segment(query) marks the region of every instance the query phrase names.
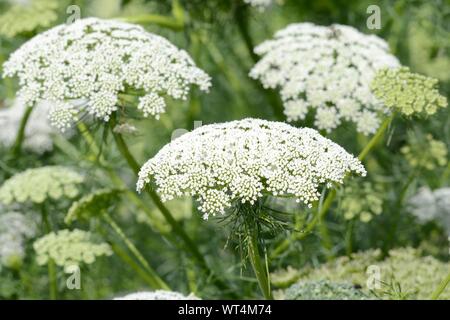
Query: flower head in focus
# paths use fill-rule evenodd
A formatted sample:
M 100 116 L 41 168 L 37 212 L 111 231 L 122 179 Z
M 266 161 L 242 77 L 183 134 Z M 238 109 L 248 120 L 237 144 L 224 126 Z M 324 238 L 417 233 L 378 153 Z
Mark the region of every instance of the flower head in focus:
M 0 188 L 0 203 L 6 204 L 17 203 L 24 203 L 28 201 L 35 203 L 42 203 L 49 198 L 55 199 L 66 198 L 75 198 L 79 193 L 79 189 L 78 185 L 84 181 L 84 177 L 78 173 L 66 167 L 56 166 L 48 166 L 39 168 L 29 169 L 15 175 L 6 181 Z
M 420 222 L 425 223 L 431 221 L 435 221 L 442 226 L 450 237 L 450 188 L 442 188 L 432 191 L 427 186 L 419 190 L 416 194 L 409 199 L 408 206 L 410 211 Z
M 54 261 L 56 265 L 66 268 L 73 265 L 79 265 L 83 263 L 87 264 L 91 264 L 95 261 L 97 257 L 112 255 L 112 249 L 107 243 L 95 241 L 93 235 L 89 232 L 76 229 L 72 230 L 65 229 L 57 232 L 52 232 L 40 238 L 34 242 L 33 247 L 37 254 L 36 259 L 38 264 L 41 265 L 47 264 L 50 259 Z
M 52 128 L 48 119 L 48 113 L 52 106 L 51 104 L 46 101 L 41 101 L 35 105 L 25 128 L 25 137 L 23 143 L 24 149 L 38 154 L 42 154 L 53 149 L 52 134 L 56 131 Z M 4 109 L 0 109 L 0 144 L 7 148 L 12 147 L 15 141 L 20 125 L 23 116 L 26 110 L 26 107 L 22 100 L 16 99 L 14 103 L 11 107 Z
M 36 233 L 36 226 L 35 222 L 25 215 L 14 211 L 0 212 L 0 265 L 3 265 L 7 267 L 14 268 L 20 265 L 25 255 L 25 241 L 30 238 L 34 237 Z
M 284 111 L 288 121 L 304 120 L 309 111 L 315 110 L 315 127 L 330 132 L 346 121 L 354 123 L 358 132 L 368 135 L 376 131 L 380 122 L 380 116 L 385 110 L 384 105 L 374 97 L 370 90 L 370 84 L 377 70 L 381 68 L 399 67 L 399 62 L 390 52 L 386 42 L 374 35 L 364 35 L 352 27 L 343 25 L 333 25 L 329 27 L 320 26 L 309 23 L 290 24 L 286 29 L 276 32 L 275 39 L 266 41 L 255 48 L 255 53 L 262 57 L 250 72 L 250 76 L 255 79 L 259 79 L 265 88 L 279 88 L 284 106 Z
M 448 103 L 446 98 L 440 94 L 437 88 L 438 80 L 412 72 L 406 67 L 392 69 L 382 69 L 378 71 L 372 82 L 372 90 L 375 96 L 384 102 L 386 106 L 402 113 L 408 116 L 414 114 L 420 114 L 431 115 L 437 112 L 438 109 L 447 107 Z
M 63 131 L 79 118 L 81 112 L 88 113 L 98 119 L 108 121 L 111 115 L 121 107 L 134 106 L 146 117 L 151 115 L 157 118 L 165 111 L 165 97 L 176 99 L 186 99 L 191 85 L 196 85 L 206 92 L 210 85 L 210 77 L 195 65 L 187 52 L 179 49 L 164 38 L 147 32 L 140 26 L 117 21 L 92 18 L 78 20 L 71 24 L 63 24 L 36 36 L 16 50 L 4 64 L 4 77 L 18 76 L 21 88 L 18 94 L 28 106 L 45 99 L 52 102 L 53 106 L 49 113 L 51 124 Z
M 188 194 L 200 201 L 199 209 L 207 220 L 209 215 L 222 214 L 235 203 L 253 204 L 264 195 L 289 196 L 309 205 L 320 198 L 319 188 L 323 185 L 330 186 L 334 183 L 342 183 L 345 176 L 349 173 L 365 175 L 366 171 L 360 161 L 345 151 L 342 147 L 323 137 L 313 129 L 305 128 L 296 128 L 284 123 L 249 118 L 242 120 L 203 126 L 183 135 L 164 147 L 141 168 L 136 190 L 141 191 L 149 182 L 154 182 L 158 192 L 165 201 Z
M 58 0 L 9 0 L 10 3 L 0 15 L 0 35 L 11 38 L 19 34 L 32 31 L 40 27 L 47 27 L 58 18 L 57 13 L 58 5 Z
M 201 299 L 192 294 L 186 296 L 178 292 L 162 290 L 158 290 L 154 291 L 148 291 L 132 293 L 121 297 L 114 298 L 114 300 L 199 300 Z

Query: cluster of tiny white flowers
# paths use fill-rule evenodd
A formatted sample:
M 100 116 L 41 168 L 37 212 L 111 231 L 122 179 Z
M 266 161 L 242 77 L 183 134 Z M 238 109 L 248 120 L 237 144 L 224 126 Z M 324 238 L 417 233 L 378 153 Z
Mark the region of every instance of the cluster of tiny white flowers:
M 427 186 L 419 190 L 414 196 L 410 198 L 408 203 L 410 211 L 421 222 L 425 223 L 431 221 L 435 221 L 442 225 L 442 226 L 450 237 L 450 187 L 442 188 L 432 191 Z
M 319 187 L 325 183 L 328 187 L 333 183 L 342 183 L 344 177 L 351 171 L 364 176 L 366 172 L 360 161 L 345 151 L 342 147 L 323 137 L 315 129 L 305 128 L 296 128 L 285 123 L 253 119 L 246 119 L 226 123 L 203 126 L 181 136 L 164 147 L 141 168 L 136 190 L 140 191 L 153 180 L 164 202 L 188 194 L 196 198 L 201 204 L 199 208 L 206 220 L 210 214 L 222 213 L 236 201 L 252 204 L 264 195 L 282 196 L 290 196 L 308 205 L 319 199 Z
M 25 131 L 25 137 L 23 143 L 23 149 L 39 154 L 42 154 L 53 149 L 52 135 L 54 133 L 54 129 L 52 128 L 48 119 L 48 113 L 52 106 L 51 104 L 46 101 L 42 100 L 34 107 L 26 126 Z M 11 147 L 14 143 L 17 136 L 21 121 L 26 110 L 26 105 L 20 99 L 16 99 L 11 107 L 3 109 L 0 109 L 0 144 L 7 148 Z
M 193 294 L 186 296 L 178 292 L 161 290 L 157 290 L 155 291 L 146 291 L 133 293 L 120 297 L 114 298 L 114 300 L 201 300 Z
M 315 126 L 319 129 L 323 129 L 329 132 L 336 128 L 344 121 L 356 123 L 357 131 L 366 135 L 374 133 L 380 124 L 379 114 L 386 111 L 384 105 L 371 94 L 370 83 L 377 70 L 382 68 L 399 66 L 398 60 L 390 54 L 387 42 L 374 35 L 364 35 L 352 27 L 343 25 L 333 25 L 329 27 L 320 26 L 309 23 L 291 24 L 286 28 L 276 33 L 275 39 L 266 41 L 255 48 L 255 53 L 263 57 L 250 72 L 250 77 L 260 80 L 265 88 L 280 88 L 286 116 L 288 121 L 303 120 L 308 112 L 315 109 Z
M 21 88 L 19 94 L 29 106 L 42 100 L 53 101 L 55 106 L 50 112 L 51 123 L 62 130 L 70 126 L 72 122 L 77 120 L 77 113 L 84 111 L 107 122 L 112 113 L 118 109 L 120 93 L 129 92 L 141 97 L 139 107 L 146 116 L 151 115 L 156 116 L 165 110 L 165 104 L 162 95 L 166 95 L 174 99 L 186 99 L 191 85 L 197 85 L 206 92 L 210 86 L 210 77 L 195 65 L 188 53 L 177 48 L 164 38 L 147 32 L 140 26 L 109 20 L 103 20 L 95 18 L 79 19 L 72 24 L 63 24 L 38 35 L 23 45 L 11 55 L 4 65 L 4 76 L 18 76 Z M 85 100 L 83 105 L 74 106 L 74 101 Z
M 11 211 L 12 212 L 0 213 L 0 265 L 3 265 L 7 267 L 11 267 L 16 263 L 21 261 L 25 255 L 24 241 L 28 239 L 34 237 L 36 232 L 36 226 L 34 222 L 23 214 L 17 212 Z
M 245 3 L 250 5 L 254 7 L 256 7 L 260 9 L 263 9 L 271 5 L 273 1 L 274 0 L 244 0 Z
M 90 264 L 94 263 L 97 257 L 112 255 L 112 248 L 105 242 L 98 243 L 93 241 L 93 235 L 89 232 L 84 231 L 77 229 L 72 230 L 64 229 L 57 232 L 52 232 L 40 238 L 34 242 L 33 247 L 36 252 L 36 260 L 39 265 L 47 264 L 50 259 L 54 261 L 56 265 L 66 268 L 72 265 L 79 265 L 83 263 Z

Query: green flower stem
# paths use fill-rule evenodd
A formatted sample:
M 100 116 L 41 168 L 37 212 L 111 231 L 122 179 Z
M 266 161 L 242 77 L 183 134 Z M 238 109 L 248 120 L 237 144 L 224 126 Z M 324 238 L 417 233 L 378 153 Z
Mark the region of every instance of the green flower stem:
M 11 153 L 13 157 L 17 157 L 20 154 L 22 147 L 23 142 L 25 138 L 25 132 L 28 121 L 33 110 L 33 107 L 28 106 L 25 111 L 22 117 L 20 124 L 15 141 L 11 149 Z
M 53 260 L 49 259 L 47 266 L 48 267 L 49 289 L 49 296 L 50 300 L 56 300 L 57 298 L 57 281 L 56 266 Z M 42 220 L 44 227 L 46 233 L 51 233 L 52 229 L 50 222 L 48 218 L 48 214 L 44 204 L 41 204 L 40 207 L 41 208 Z
M 267 299 L 273 299 L 270 286 L 270 279 L 269 274 L 267 270 L 267 266 L 263 264 L 259 248 L 258 247 L 259 242 L 258 239 L 258 233 L 257 226 L 248 224 L 246 224 L 247 240 L 247 247 L 250 260 L 260 288 L 266 300 Z
M 433 293 L 431 297 L 432 300 L 437 300 L 442 293 L 446 288 L 447 286 L 450 282 L 450 272 L 445 279 L 441 282 L 437 288 Z
M 350 257 L 350 256 L 353 251 L 353 237 L 354 223 L 355 223 L 354 219 L 353 219 L 348 222 L 347 227 L 345 238 L 346 248 L 346 255 Z
M 318 212 L 308 224 L 302 231 L 301 233 L 295 233 L 292 238 L 286 239 L 281 242 L 281 244 L 276 247 L 271 254 L 271 258 L 274 259 L 287 250 L 291 242 L 301 240 L 308 236 L 316 226 L 319 221 L 323 220 L 323 219 L 335 198 L 336 196 L 336 190 L 332 188 L 322 205 L 318 210 Z
M 111 227 L 122 240 L 140 263 L 141 263 L 147 273 L 149 278 L 153 279 L 155 289 L 161 289 L 170 290 L 170 287 L 161 279 L 153 268 L 149 264 L 145 259 L 141 253 L 137 248 L 125 234 L 123 231 L 106 211 L 102 211 L 102 216 L 105 222 L 111 226 Z
M 258 56 L 254 52 L 254 45 L 250 34 L 248 28 L 248 8 L 246 5 L 242 5 L 235 10 L 235 19 L 238 30 L 250 56 L 255 64 L 258 60 Z
M 187 234 L 160 199 L 156 192 L 148 187 L 145 188 L 147 193 L 151 198 L 166 220 L 172 228 L 173 232 L 179 236 L 185 245 L 185 247 L 192 255 L 194 259 L 198 262 L 201 269 L 208 274 L 212 274 L 212 270 L 208 266 L 204 258 L 198 249 L 196 245 Z M 121 134 L 112 131 L 113 136 L 119 151 L 125 159 L 132 170 L 136 175 L 139 173 L 140 169 L 139 165 L 129 150 L 129 149 Z M 227 290 L 228 286 L 215 276 L 213 276 L 213 281 L 216 285 L 218 287 L 223 290 Z M 113 116 L 111 120 L 111 128 L 115 128 L 115 120 Z
M 117 245 L 110 243 L 110 245 L 115 255 L 116 255 L 123 261 L 127 264 L 146 282 L 151 288 L 155 288 L 159 285 L 156 283 L 154 278 L 148 275 L 148 274 L 149 273 L 142 269 L 142 267 L 138 264 L 121 248 Z

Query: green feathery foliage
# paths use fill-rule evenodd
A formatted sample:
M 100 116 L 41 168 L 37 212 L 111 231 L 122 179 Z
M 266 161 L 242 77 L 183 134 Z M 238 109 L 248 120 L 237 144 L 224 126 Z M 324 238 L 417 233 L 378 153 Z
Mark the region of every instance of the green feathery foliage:
M 77 197 L 79 193 L 79 184 L 83 183 L 84 177 L 75 171 L 69 168 L 60 166 L 48 166 L 44 167 L 29 169 L 15 175 L 6 181 L 0 188 L 0 202 L 7 205 L 13 203 L 24 203 L 28 201 L 35 203 L 42 203 L 50 198 L 55 200 L 66 197 L 71 199 Z

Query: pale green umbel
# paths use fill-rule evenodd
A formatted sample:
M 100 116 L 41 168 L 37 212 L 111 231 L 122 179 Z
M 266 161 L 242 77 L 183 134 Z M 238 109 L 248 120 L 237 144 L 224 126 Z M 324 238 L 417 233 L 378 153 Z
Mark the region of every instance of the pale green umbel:
M 89 232 L 84 231 L 77 229 L 71 230 L 65 229 L 57 232 L 52 232 L 35 241 L 33 245 L 37 255 L 36 260 L 39 265 L 45 265 L 52 259 L 56 265 L 66 268 L 73 265 L 90 264 L 94 263 L 97 257 L 112 255 L 112 251 L 110 246 L 104 242 L 95 241 L 93 235 Z
M 79 193 L 79 185 L 84 181 L 84 177 L 75 171 L 69 168 L 61 166 L 48 166 L 44 167 L 29 169 L 15 175 L 6 181 L 0 188 L 0 203 L 6 204 L 31 202 L 41 204 L 50 198 L 56 200 L 62 198 L 67 198 L 71 199 L 77 197 Z

